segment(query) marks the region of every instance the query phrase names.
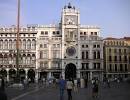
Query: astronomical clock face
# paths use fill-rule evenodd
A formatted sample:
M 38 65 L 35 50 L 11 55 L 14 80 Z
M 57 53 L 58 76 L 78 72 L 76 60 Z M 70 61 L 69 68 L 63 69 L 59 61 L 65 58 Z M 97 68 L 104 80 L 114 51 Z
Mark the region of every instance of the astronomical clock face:
M 66 50 L 67 55 L 70 56 L 74 56 L 76 53 L 76 49 L 75 48 L 71 46 L 72 47 L 68 47 Z
M 65 18 L 65 24 L 70 25 L 76 25 L 78 21 L 77 16 L 72 15 L 70 16 L 66 15 Z

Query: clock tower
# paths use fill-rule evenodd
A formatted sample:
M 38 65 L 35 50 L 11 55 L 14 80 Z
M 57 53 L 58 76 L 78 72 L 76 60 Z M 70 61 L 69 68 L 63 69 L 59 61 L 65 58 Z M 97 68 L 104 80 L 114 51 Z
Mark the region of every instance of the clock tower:
M 69 3 L 66 7 L 65 5 L 64 8 L 62 10 L 61 26 L 62 34 L 62 60 L 63 58 L 62 63 L 62 69 L 65 70 L 65 78 L 77 78 L 78 76 L 77 72 L 75 71 L 77 70 L 79 66 L 78 66 L 80 55 L 79 50 L 80 52 L 79 38 L 80 38 L 79 34 L 80 24 L 80 15 L 79 10 L 78 10 L 73 6 Z M 69 74 L 71 75 L 68 75 L 69 73 L 67 72 L 73 72 L 71 73 Z M 76 69 L 71 71 L 70 70 L 70 69 Z M 75 68 L 70 68 L 73 66 Z M 62 75 L 64 75 L 63 73 Z

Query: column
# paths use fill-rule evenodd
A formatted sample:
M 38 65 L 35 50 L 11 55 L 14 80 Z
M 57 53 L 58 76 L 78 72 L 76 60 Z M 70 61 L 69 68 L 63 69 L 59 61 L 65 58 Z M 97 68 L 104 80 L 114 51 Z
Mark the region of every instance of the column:
M 77 74 L 77 78 L 80 78 L 80 71 L 78 69 Z
M 90 71 L 90 79 L 91 81 L 93 77 L 92 76 L 92 71 Z
M 48 78 L 51 78 L 51 72 L 48 72 Z
M 25 69 L 25 79 L 29 78 L 27 76 L 28 71 L 29 70 Z
M 7 69 L 7 82 L 9 82 L 9 69 Z
M 35 82 L 38 83 L 38 70 L 35 70 Z
M 64 78 L 62 79 L 65 79 L 65 71 L 62 71 L 62 75 L 60 75 Z

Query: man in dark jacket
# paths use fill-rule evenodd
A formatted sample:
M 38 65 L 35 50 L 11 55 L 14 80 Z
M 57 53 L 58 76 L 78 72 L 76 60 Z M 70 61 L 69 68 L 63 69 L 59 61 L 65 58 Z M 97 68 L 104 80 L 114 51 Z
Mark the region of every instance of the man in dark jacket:
M 7 96 L 5 92 L 5 86 L 4 79 L 2 78 L 0 78 L 0 100 L 7 100 Z

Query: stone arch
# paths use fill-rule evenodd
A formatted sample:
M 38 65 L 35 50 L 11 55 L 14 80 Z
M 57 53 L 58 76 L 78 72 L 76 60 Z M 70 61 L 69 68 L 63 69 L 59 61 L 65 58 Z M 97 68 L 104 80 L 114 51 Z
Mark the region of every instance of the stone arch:
M 10 69 L 9 72 L 9 76 L 10 78 L 14 78 L 16 75 L 16 70 L 14 69 Z
M 5 69 L 1 69 L 0 72 L 0 76 L 5 77 L 7 77 L 7 71 Z
M 75 64 L 71 63 L 70 63 L 66 65 L 65 72 L 65 78 L 67 79 L 72 78 L 72 79 L 76 78 L 76 68 Z
M 19 73 L 20 77 L 21 80 L 25 79 L 26 73 L 24 69 L 19 69 Z
M 34 69 L 29 69 L 27 75 L 31 82 L 34 82 L 35 77 L 35 73 Z

